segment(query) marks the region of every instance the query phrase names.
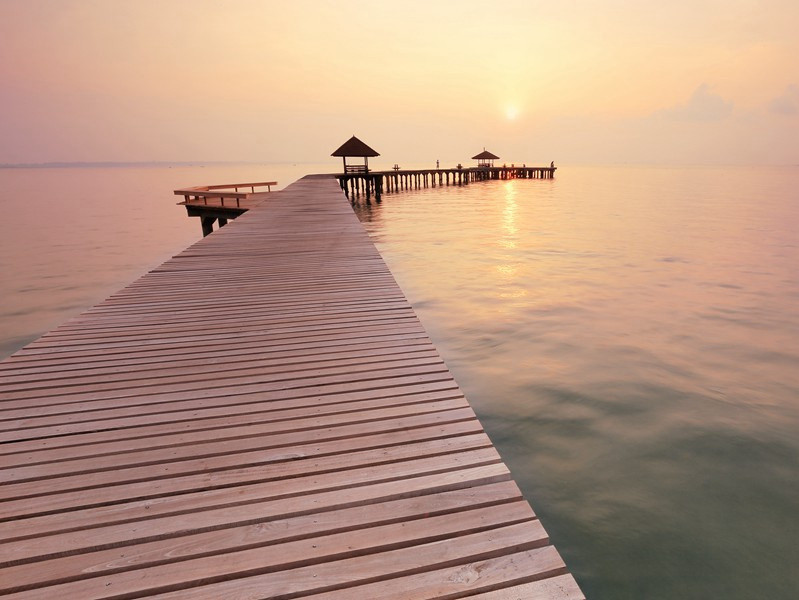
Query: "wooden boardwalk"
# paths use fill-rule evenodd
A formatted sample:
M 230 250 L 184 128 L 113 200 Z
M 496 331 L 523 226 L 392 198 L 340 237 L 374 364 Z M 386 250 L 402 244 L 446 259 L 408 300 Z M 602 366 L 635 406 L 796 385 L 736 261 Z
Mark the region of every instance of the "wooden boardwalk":
M 583 597 L 382 260 L 333 177 L 305 177 L 91 309 L 49 333 L 1 363 L 2 399 L 0 406 L 0 592 L 9 598 L 78 599 L 139 597 L 217 599 L 261 598 L 368 599 L 376 598 L 577 599 Z

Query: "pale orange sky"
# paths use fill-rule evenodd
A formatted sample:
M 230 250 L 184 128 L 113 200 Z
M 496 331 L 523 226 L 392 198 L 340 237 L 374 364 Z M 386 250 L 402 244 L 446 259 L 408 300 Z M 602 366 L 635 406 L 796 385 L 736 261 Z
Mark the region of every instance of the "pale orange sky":
M 467 161 L 485 146 L 509 162 L 546 163 L 799 164 L 799 4 L 796 0 L 578 1 L 447 2 L 404 0 L 365 2 L 151 0 L 1 0 L 0 5 L 0 163 L 63 161 L 187 161 L 200 160 L 326 162 L 334 149 L 354 133 L 381 153 L 383 162 Z

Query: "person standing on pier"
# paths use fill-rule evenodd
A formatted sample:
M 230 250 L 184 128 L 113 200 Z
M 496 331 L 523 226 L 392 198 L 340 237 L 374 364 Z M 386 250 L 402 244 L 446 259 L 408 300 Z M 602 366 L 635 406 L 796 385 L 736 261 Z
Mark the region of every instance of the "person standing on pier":
M 437 158 L 436 163 L 436 169 L 439 169 L 439 161 Z

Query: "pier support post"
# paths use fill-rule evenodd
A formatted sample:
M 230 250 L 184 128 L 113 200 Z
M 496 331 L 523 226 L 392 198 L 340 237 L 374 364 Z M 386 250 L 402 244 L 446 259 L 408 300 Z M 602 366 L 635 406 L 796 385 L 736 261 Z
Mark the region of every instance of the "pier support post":
M 201 222 L 203 237 L 210 235 L 213 231 L 213 224 L 215 220 L 215 217 L 201 217 Z

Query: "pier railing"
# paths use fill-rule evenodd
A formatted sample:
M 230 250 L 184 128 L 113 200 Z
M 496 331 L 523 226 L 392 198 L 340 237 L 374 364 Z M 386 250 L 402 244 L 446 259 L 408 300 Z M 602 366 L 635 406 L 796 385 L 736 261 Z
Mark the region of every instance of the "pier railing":
M 213 226 L 216 221 L 219 227 L 226 225 L 229 219 L 233 219 L 262 201 L 267 193 L 271 191 L 271 187 L 278 184 L 274 181 L 267 182 L 254 182 L 198 186 L 174 190 L 174 195 L 184 196 L 184 201 L 179 203 L 185 206 L 190 217 L 200 217 L 203 235 L 207 237 L 213 230 Z M 256 192 L 256 188 L 266 188 L 266 191 Z M 227 199 L 229 204 L 224 204 Z
M 221 206 L 225 206 L 225 199 L 236 201 L 236 207 L 241 207 L 241 200 L 250 198 L 255 193 L 255 188 L 261 188 L 266 187 L 267 191 L 271 191 L 271 186 L 277 185 L 277 182 L 254 182 L 252 183 L 244 183 L 213 185 L 192 187 L 175 190 L 173 194 L 184 196 L 185 204 L 200 204 L 207 205 L 209 198 L 219 199 Z M 250 192 L 241 192 L 238 190 L 250 188 Z
M 378 200 L 384 192 L 395 192 L 403 190 L 450 185 L 467 185 L 473 182 L 492 180 L 523 179 L 553 179 L 557 169 L 554 165 L 546 166 L 532 166 L 511 164 L 498 167 L 485 166 L 475 167 L 424 169 L 394 169 L 387 171 L 369 171 L 358 173 L 347 172 L 336 175 L 342 189 L 348 197 L 360 196 L 363 192 L 368 200 L 373 194 Z

